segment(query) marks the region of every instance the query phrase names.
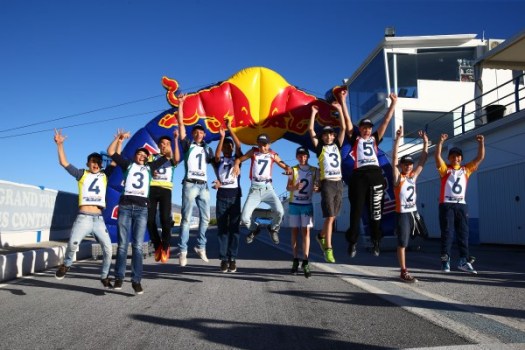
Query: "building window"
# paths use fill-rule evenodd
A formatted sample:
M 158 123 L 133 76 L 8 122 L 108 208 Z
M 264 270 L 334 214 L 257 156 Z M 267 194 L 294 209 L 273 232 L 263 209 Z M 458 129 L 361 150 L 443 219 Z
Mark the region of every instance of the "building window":
M 349 87 L 350 94 L 349 95 L 349 106 L 353 123 L 357 124 L 360 119 L 380 103 L 384 104 L 387 97 L 386 94 L 386 85 L 385 66 L 383 53 L 381 50 L 376 56 L 366 67 L 352 83 Z
M 436 80 L 455 81 L 464 80 L 464 76 L 462 74 L 468 71 L 469 65 L 472 70 L 471 74 L 473 75 L 472 63 L 475 59 L 475 48 L 458 48 L 453 49 L 419 49 L 417 55 L 417 78 L 427 80 Z

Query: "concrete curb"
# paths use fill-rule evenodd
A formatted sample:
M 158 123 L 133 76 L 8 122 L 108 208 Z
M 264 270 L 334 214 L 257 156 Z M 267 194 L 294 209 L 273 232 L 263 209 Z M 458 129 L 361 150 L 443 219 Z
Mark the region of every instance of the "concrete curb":
M 62 263 L 64 256 L 67 244 L 66 242 L 57 242 L 56 245 L 46 247 L 30 249 L 23 251 L 0 254 L 0 282 L 4 282 L 13 279 L 43 271 L 50 268 L 55 267 Z M 92 249 L 90 245 L 94 244 L 90 242 L 84 242 L 80 244 L 80 248 L 76 255 L 75 260 L 85 259 L 91 256 Z

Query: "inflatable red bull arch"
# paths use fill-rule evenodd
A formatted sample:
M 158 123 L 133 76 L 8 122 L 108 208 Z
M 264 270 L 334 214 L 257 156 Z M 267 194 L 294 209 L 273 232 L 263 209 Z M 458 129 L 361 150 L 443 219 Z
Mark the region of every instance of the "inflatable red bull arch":
M 337 128 L 339 124 L 335 111 L 330 104 L 331 91 L 339 87 L 334 88 L 327 93 L 326 99 L 316 97 L 301 90 L 290 84 L 276 72 L 264 67 L 250 67 L 237 72 L 227 80 L 188 94 L 184 106 L 184 123 L 189 136 L 195 123 L 205 127 L 205 141 L 209 143 L 220 139 L 219 129 L 226 119 L 230 119 L 232 128 L 243 144 L 254 145 L 258 134 L 263 132 L 268 134 L 272 140 L 285 139 L 313 150 L 308 130 L 312 104 L 318 105 L 319 109 L 316 126 L 319 130 L 328 125 Z M 123 155 L 131 159 L 136 149 L 144 146 L 153 154 L 159 153 L 159 149 L 156 142 L 160 136 L 171 135 L 174 128 L 178 127 L 177 122 L 179 83 L 175 80 L 163 76 L 162 84 L 166 90 L 167 100 L 172 107 L 158 115 L 132 136 L 122 151 Z M 123 173 L 118 166 L 110 177 L 108 186 L 107 205 L 104 215 L 112 242 L 117 242 L 117 223 L 118 201 L 122 188 Z M 354 163 L 350 154 L 350 147 L 346 139 L 342 149 L 344 182 L 348 183 Z M 387 197 L 394 199 L 393 188 L 391 184 L 392 168 L 384 152 L 379 151 L 379 159 L 387 180 Z M 384 236 L 393 234 L 394 222 L 393 212 L 387 206 L 382 224 Z

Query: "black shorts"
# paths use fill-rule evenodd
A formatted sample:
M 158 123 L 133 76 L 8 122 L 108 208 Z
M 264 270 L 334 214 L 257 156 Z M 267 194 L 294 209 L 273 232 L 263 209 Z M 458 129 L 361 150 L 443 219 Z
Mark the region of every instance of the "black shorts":
M 402 247 L 406 248 L 411 237 L 415 232 L 416 226 L 414 215 L 415 211 L 414 212 L 400 213 L 396 213 L 396 233 L 398 240 L 398 247 Z
M 341 180 L 334 181 L 326 180 L 322 180 L 320 188 L 321 196 L 321 203 L 323 218 L 334 217 L 338 215 L 341 207 L 342 199 L 343 185 Z

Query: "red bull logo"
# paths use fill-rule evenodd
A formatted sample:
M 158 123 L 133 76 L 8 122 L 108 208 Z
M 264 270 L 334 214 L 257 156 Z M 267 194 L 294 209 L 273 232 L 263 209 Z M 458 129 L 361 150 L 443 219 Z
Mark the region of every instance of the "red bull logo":
M 220 127 L 224 125 L 224 120 L 231 120 L 231 124 L 240 140 L 246 144 L 255 144 L 256 135 L 265 131 L 274 141 L 280 138 L 288 131 L 302 136 L 307 132 L 309 124 L 311 103 L 316 103 L 320 109 L 320 116 L 317 121 L 324 125 L 337 125 L 331 114 L 331 106 L 312 95 L 304 92 L 291 85 L 277 73 L 269 69 L 260 67 L 251 67 L 243 70 L 235 74 L 226 81 L 214 86 L 187 95 L 184 105 L 184 124 L 190 126 L 197 123 L 204 124 L 209 132 L 213 134 L 218 134 Z M 179 103 L 176 93 L 179 87 L 178 81 L 163 76 L 162 83 L 167 90 L 167 100 L 173 107 L 178 107 Z M 173 114 L 166 114 L 159 122 L 160 127 L 169 128 L 177 124 L 177 112 Z

